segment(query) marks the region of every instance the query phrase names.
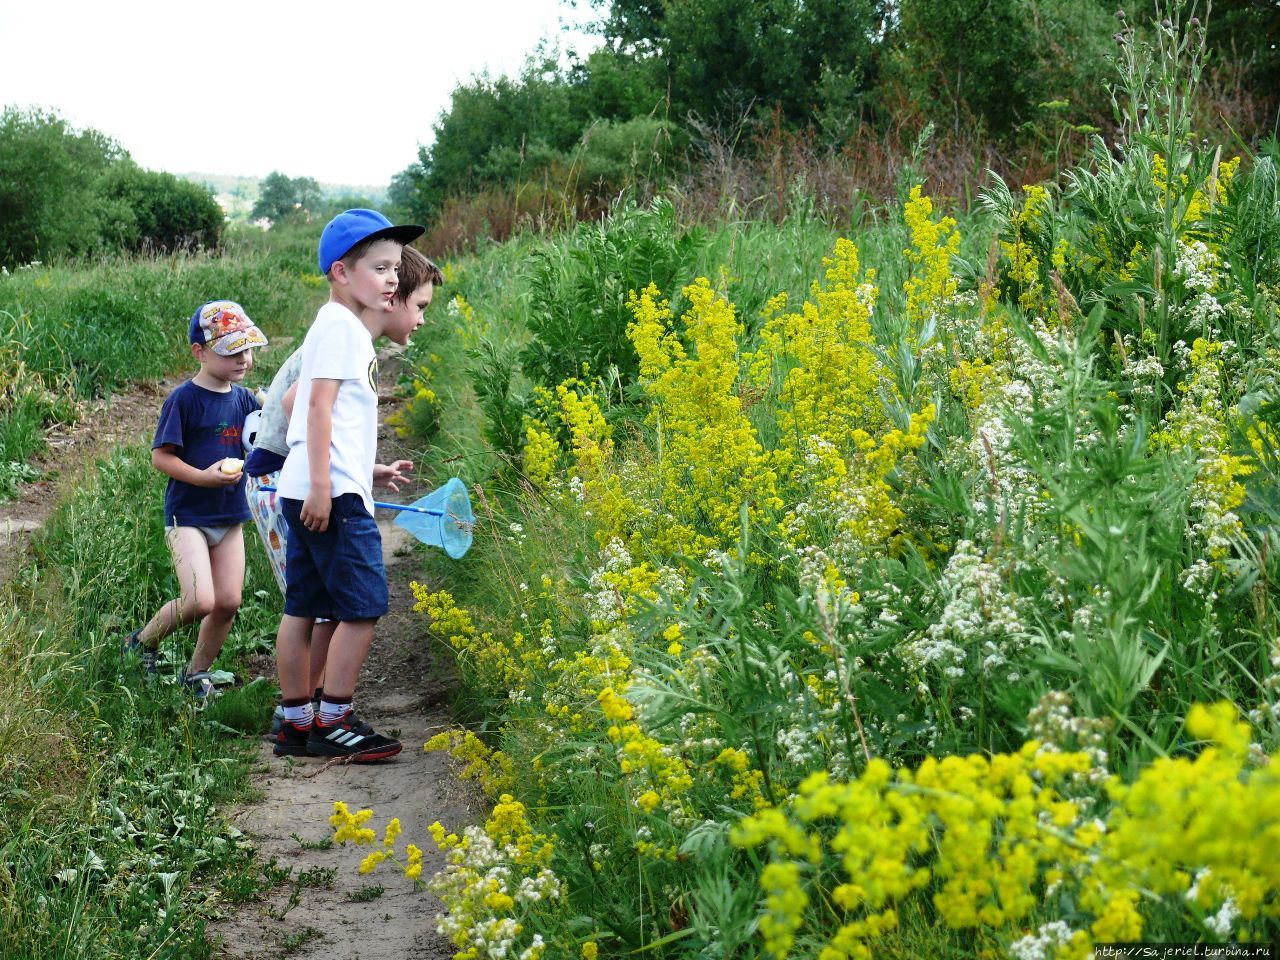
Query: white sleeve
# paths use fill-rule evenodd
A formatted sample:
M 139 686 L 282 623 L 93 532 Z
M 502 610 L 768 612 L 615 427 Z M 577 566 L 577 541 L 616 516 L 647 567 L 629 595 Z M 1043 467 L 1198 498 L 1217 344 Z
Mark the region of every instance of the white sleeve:
M 323 327 L 319 320 L 307 337 L 309 349 L 305 355 L 303 374 L 308 380 L 321 379 L 344 380 L 363 379 L 365 375 L 363 359 L 370 336 L 360 323 L 344 310 L 348 317 L 335 314 L 323 317 Z

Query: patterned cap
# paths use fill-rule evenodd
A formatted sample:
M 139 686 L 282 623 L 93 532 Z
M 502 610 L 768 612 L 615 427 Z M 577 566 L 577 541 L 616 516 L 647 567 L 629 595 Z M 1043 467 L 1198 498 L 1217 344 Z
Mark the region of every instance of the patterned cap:
M 191 319 L 190 330 L 190 343 L 207 345 L 218 355 L 229 357 L 254 347 L 264 346 L 269 342 L 264 334 L 254 325 L 240 305 L 232 301 L 222 300 L 208 302 L 196 310 Z

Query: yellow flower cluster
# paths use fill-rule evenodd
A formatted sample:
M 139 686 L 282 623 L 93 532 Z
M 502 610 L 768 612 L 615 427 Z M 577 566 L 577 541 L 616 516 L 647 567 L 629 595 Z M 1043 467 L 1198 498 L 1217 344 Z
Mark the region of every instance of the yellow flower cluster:
M 907 310 L 912 332 L 918 334 L 943 304 L 955 295 L 958 284 L 951 274 L 951 258 L 959 252 L 960 236 L 955 230 L 956 220 L 945 216 L 936 221 L 932 219 L 933 207 L 931 199 L 922 195 L 921 185 L 912 188 L 904 210 L 904 217 L 911 234 L 912 245 L 903 252 L 911 268 L 911 275 L 903 286 L 907 296 Z
M 574 378 L 560 383 L 553 391 L 541 386 L 535 387 L 531 394 L 533 413 L 525 416 L 524 425 L 526 444 L 524 454 L 526 476 L 539 487 L 551 487 L 561 470 L 568 470 L 579 482 L 590 483 L 597 481 L 604 465 L 612 456 L 612 427 L 605 421 L 597 399 L 584 381 Z M 562 454 L 572 455 L 562 464 Z
M 616 536 L 662 553 L 698 556 L 733 545 L 741 535 L 741 507 L 746 504 L 750 522 L 758 523 L 781 507 L 772 457 L 763 448 L 737 394 L 739 371 L 737 336 L 742 332 L 732 304 L 717 294 L 703 277 L 682 290 L 691 306 L 681 318 L 689 352 L 674 331 L 670 305 L 653 285 L 630 297 L 629 304 L 634 319 L 627 329 L 640 361 L 640 379 L 651 401 L 647 421 L 655 432 L 658 451 L 657 476 L 644 500 L 634 492 L 618 490 L 618 478 L 612 478 L 614 500 L 624 505 L 630 516 L 609 515 L 623 526 L 601 530 L 602 543 Z
M 1028 235 L 1036 230 L 1050 211 L 1050 198 L 1047 189 L 1040 185 L 1026 185 L 1022 188 L 1026 194 L 1023 208 L 1011 217 L 1010 227 L 1013 231 L 1013 240 L 1000 242 L 1000 249 L 1009 263 L 1004 275 L 1020 289 L 1018 303 L 1025 311 L 1044 311 L 1044 289 L 1041 280 L 1041 263 L 1035 252 L 1034 246 Z
M 403 860 L 396 854 L 396 846 L 402 830 L 399 818 L 393 818 L 386 826 L 380 849 L 373 849 L 361 862 L 358 869 L 361 874 L 370 874 L 382 863 L 390 861 L 398 865 L 406 877 L 416 884 L 421 880 L 423 851 L 413 844 L 407 844 Z M 364 825 L 374 816 L 371 809 L 362 809 L 353 814 L 344 802 L 335 800 L 329 822 L 334 829 L 333 841 L 340 844 L 350 841 L 358 845 L 373 845 L 377 840 L 376 831 Z
M 398 437 L 404 438 L 413 435 L 428 439 L 438 426 L 443 408 L 435 392 L 430 386 L 433 376 L 431 368 L 420 362 L 415 367 L 414 377 L 405 401 L 398 409 L 386 418 L 387 425 L 394 428 Z M 431 363 L 438 363 L 440 358 L 433 354 L 429 358 Z
M 1181 397 L 1152 441 L 1173 450 L 1195 455 L 1197 466 L 1192 505 L 1202 518 L 1191 530 L 1206 548 L 1210 559 L 1218 563 L 1227 556 L 1232 539 L 1240 533 L 1242 526 L 1235 511 L 1244 502 L 1245 488 L 1238 480 L 1255 470 L 1251 458 L 1232 453 L 1228 421 L 1239 416 L 1235 410 L 1225 411 L 1221 398 L 1224 373 L 1221 359 L 1223 344 L 1198 337 L 1192 345 L 1188 375 L 1178 387 Z
M 447 313 L 455 319 L 455 329 L 459 336 L 464 347 L 473 348 L 490 334 L 490 326 L 488 321 L 478 317 L 475 308 L 460 294 L 456 294 L 447 306 Z
M 514 781 L 511 760 L 501 750 L 492 750 L 470 731 L 450 730 L 434 735 L 424 745 L 425 752 L 447 751 L 451 757 L 462 766 L 457 775 L 464 780 L 476 780 L 487 795 L 493 796 L 506 791 Z
M 441 918 L 440 930 L 461 950 L 455 957 L 519 956 L 534 960 L 547 949 L 541 935 L 529 933 L 531 925 L 542 915 L 557 912 L 562 894 L 562 883 L 549 868 L 555 849 L 548 836 L 531 831 L 524 805 L 505 794 L 501 796 L 483 827 L 468 827 L 461 836 L 448 832 L 437 821 L 428 828 L 437 847 L 446 855 L 446 867 L 429 881 L 430 889 L 440 897 L 449 912 Z M 529 944 L 523 949 L 517 948 L 517 940 Z
M 523 450 L 524 472 L 530 482 L 539 487 L 548 487 L 558 471 L 561 450 L 553 434 L 537 421 L 527 417 L 524 425 L 525 433 L 525 442 Z
M 523 689 L 529 685 L 531 674 L 545 667 L 545 658 L 536 646 L 527 646 L 522 633 L 513 631 L 505 641 L 489 631 L 478 631 L 468 611 L 458 606 L 447 591 L 433 591 L 421 584 L 413 581 L 410 585 L 415 599 L 414 612 L 426 614 L 431 620 L 431 631 L 447 641 L 475 674 L 478 681 L 495 690 Z
M 1222 200 L 1239 167 L 1241 160 L 1238 156 L 1218 164 L 1215 171 L 1211 171 L 1205 181 L 1192 187 L 1189 175 L 1185 172 L 1179 174 L 1171 184 L 1169 179 L 1168 166 L 1164 155 L 1157 153 L 1152 156 L 1151 169 L 1152 181 L 1159 191 L 1162 205 L 1181 211 L 1181 215 L 1175 227 L 1184 230 L 1203 222 L 1214 206 Z
M 607 736 L 617 747 L 619 769 L 637 797 L 636 803 L 649 814 L 658 806 L 677 806 L 680 798 L 693 787 L 690 762 L 666 744 L 645 732 L 637 722 L 620 722 L 609 724 Z
M 1034 740 L 1014 754 L 927 759 L 913 772 L 874 759 L 856 781 L 834 784 L 824 772 L 805 779 L 787 810 L 770 808 L 742 819 L 731 839 L 742 847 L 769 846 L 774 858 L 760 880 L 766 906 L 760 922 L 767 949 L 777 959 L 787 956 L 811 902 L 833 903 L 842 911 L 843 922 L 816 955 L 821 960 L 871 957 L 870 943 L 896 926 L 898 904 L 932 889 L 930 903 L 949 928 L 976 929 L 1008 942 L 1035 911 L 1066 898 L 1093 920 L 1063 940 L 1055 957 L 1085 958 L 1094 942 L 1139 941 L 1145 928 L 1144 907 L 1181 913 L 1188 923 L 1230 901 L 1244 925 L 1236 933 L 1248 940 L 1260 919 L 1280 914 L 1280 770 L 1248 767 L 1250 731 L 1231 704 L 1193 707 L 1187 719 L 1187 733 L 1208 743 L 1196 758 L 1159 759 L 1129 783 L 1113 775 L 1103 786 L 1113 805 L 1103 820 L 1087 815 L 1093 803 L 1082 791 L 1091 762 L 1088 754 L 1046 751 Z M 841 882 L 827 881 L 827 861 L 839 865 Z M 827 927 L 813 916 L 814 935 Z

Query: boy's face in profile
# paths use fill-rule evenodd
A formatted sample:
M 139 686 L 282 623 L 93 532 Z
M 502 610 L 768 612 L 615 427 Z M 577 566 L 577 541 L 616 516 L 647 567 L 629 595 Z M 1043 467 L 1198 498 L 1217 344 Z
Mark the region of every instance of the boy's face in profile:
M 390 311 L 398 284 L 397 271 L 400 264 L 402 244 L 394 240 L 384 239 L 376 242 L 354 263 L 340 262 L 339 282 L 343 283 L 351 299 L 362 309 L 377 307 Z
M 193 354 L 200 364 L 202 372 L 217 380 L 232 383 L 242 381 L 253 366 L 253 348 L 246 349 L 230 357 L 220 356 L 208 345 L 193 344 L 192 349 Z
M 407 345 L 409 338 L 422 324 L 424 311 L 430 306 L 434 293 L 434 285 L 429 282 L 420 286 L 403 302 L 396 300 L 387 319 L 383 332 L 391 341 L 402 346 Z

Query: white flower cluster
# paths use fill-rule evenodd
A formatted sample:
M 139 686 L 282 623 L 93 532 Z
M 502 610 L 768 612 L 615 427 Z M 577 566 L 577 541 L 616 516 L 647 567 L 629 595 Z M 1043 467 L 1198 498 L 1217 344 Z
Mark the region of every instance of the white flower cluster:
M 822 758 L 823 752 L 822 748 L 823 738 L 811 727 L 802 727 L 796 726 L 780 728 L 776 735 L 776 742 L 784 752 L 787 762 L 799 768 L 806 769 Z
M 525 877 L 513 888 L 511 864 L 521 853 L 515 845 L 499 846 L 479 825 L 465 828 L 463 845 L 454 854 L 445 868 L 433 876 L 428 885 L 433 892 L 450 902 L 466 901 L 495 894 L 506 894 L 516 902 L 524 905 L 562 897 L 562 883 L 552 872 L 544 868 L 534 877 Z M 530 945 L 517 954 L 516 943 L 522 928 L 514 917 L 493 917 L 481 921 L 445 914 L 437 916 L 437 932 L 458 944 L 474 950 L 478 956 L 499 960 L 510 957 L 522 960 L 536 960 L 546 949 L 541 937 L 535 935 Z M 463 849 L 466 857 L 456 856 Z
M 1035 639 L 1025 627 L 1022 610 L 1026 603 L 1008 592 L 1001 573 L 972 541 L 959 541 L 941 577 L 939 588 L 945 602 L 941 616 L 920 636 L 906 643 L 901 653 L 913 666 L 934 668 L 951 679 L 960 679 L 968 673 L 989 674 L 1008 664 Z
M 1226 938 L 1232 934 L 1235 921 L 1240 915 L 1240 911 L 1233 898 L 1228 897 L 1216 913 L 1205 917 L 1205 925 L 1219 937 Z
M 624 543 L 615 537 L 603 548 L 600 565 L 589 576 L 589 589 L 585 597 L 590 618 L 608 624 L 620 620 L 625 612 L 623 598 L 617 588 L 606 581 L 606 574 L 621 573 L 632 567 L 632 558 Z
M 543 867 L 536 876 L 523 878 L 513 897 L 517 903 L 533 903 L 542 900 L 558 899 L 562 891 L 561 883 L 554 873 Z
M 1226 313 L 1226 308 L 1211 293 L 1217 284 L 1218 258 L 1202 241 L 1191 241 L 1179 240 L 1174 274 L 1192 295 L 1181 307 L 1187 318 L 1187 327 L 1198 331 L 1202 337 L 1215 340 L 1220 339 L 1221 321 Z
M 1219 577 L 1219 573 L 1205 558 L 1201 557 L 1195 560 L 1190 567 L 1183 571 L 1180 582 L 1183 588 L 1190 593 L 1201 597 L 1211 603 L 1217 600 L 1218 594 L 1214 587 Z
M 1034 934 L 1029 934 L 1010 944 L 1009 955 L 1013 960 L 1050 960 L 1058 954 L 1058 950 L 1069 943 L 1075 931 L 1063 921 L 1052 921 L 1040 926 Z
M 474 949 L 478 955 L 493 960 L 501 960 L 511 956 L 520 929 L 514 918 L 492 918 L 470 925 L 463 925 L 444 915 L 440 920 L 437 927 L 437 932 L 452 939 L 456 933 L 460 933 L 465 929 L 467 933 L 466 943 L 468 947 Z
M 1107 779 L 1109 757 L 1105 745 L 1110 726 L 1108 720 L 1074 716 L 1071 697 L 1067 692 L 1052 690 L 1044 694 L 1028 714 L 1028 737 L 1041 742 L 1041 752 L 1064 752 L 1079 751 L 1088 755 L 1093 763 L 1085 776 L 1090 782 L 1099 783 Z
M 1118 404 L 1118 409 L 1127 426 L 1143 408 L 1148 408 L 1160 399 L 1166 370 L 1160 359 L 1152 350 L 1152 345 L 1136 335 L 1128 334 L 1119 340 L 1120 367 L 1118 377 L 1128 389 L 1124 402 Z

